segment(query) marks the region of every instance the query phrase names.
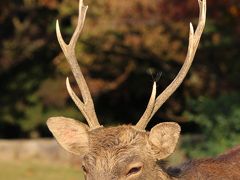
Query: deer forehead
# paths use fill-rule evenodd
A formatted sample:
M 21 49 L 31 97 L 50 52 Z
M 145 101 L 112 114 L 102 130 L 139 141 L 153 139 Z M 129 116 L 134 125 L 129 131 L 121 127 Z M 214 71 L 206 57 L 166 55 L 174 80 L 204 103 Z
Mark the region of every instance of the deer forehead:
M 145 159 L 146 153 L 141 153 L 144 151 L 148 152 L 148 133 L 138 131 L 130 126 L 124 125 L 122 126 L 96 129 L 90 132 L 89 133 L 89 153 L 85 155 L 83 159 L 86 163 L 91 165 L 100 168 L 108 170 L 113 168 L 114 170 L 117 165 L 123 167 L 128 164 L 137 161 L 141 161 Z
M 141 132 L 136 130 L 130 126 L 124 125 L 121 126 L 95 129 L 89 133 L 89 142 L 90 150 L 95 149 L 99 151 L 102 150 L 106 151 L 111 150 L 117 149 L 116 150 L 120 149 L 124 149 L 124 147 L 130 148 L 133 147 L 133 148 L 137 146 L 146 146 L 148 135 L 146 132 Z

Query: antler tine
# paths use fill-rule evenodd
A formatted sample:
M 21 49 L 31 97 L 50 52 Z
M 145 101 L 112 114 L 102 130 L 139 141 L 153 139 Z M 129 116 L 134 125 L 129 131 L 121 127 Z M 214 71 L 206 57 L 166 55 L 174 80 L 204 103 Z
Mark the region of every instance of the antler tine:
M 70 85 L 68 78 L 66 82 L 68 91 L 71 97 L 80 110 L 83 114 L 87 121 L 91 129 L 97 128 L 100 127 L 95 111 L 95 110 L 92 98 L 89 89 L 85 80 L 82 73 L 76 58 L 75 49 L 77 41 L 81 32 L 83 28 L 85 18 L 88 7 L 83 5 L 83 0 L 80 0 L 79 5 L 79 14 L 77 26 L 74 32 L 69 44 L 66 44 L 63 39 L 61 33 L 58 20 L 57 19 L 56 26 L 56 30 L 57 38 L 65 56 L 68 62 L 69 63 L 74 76 L 80 90 L 83 98 L 83 102 L 79 99 L 73 91 Z
M 141 118 L 136 125 L 136 129 L 143 130 L 145 129 L 150 119 L 150 117 L 154 108 L 156 95 L 156 82 L 154 82 L 151 95 L 149 102 L 145 111 Z
M 83 102 L 79 99 L 73 90 L 70 84 L 69 79 L 67 76 L 66 81 L 66 86 L 69 94 L 76 105 L 82 113 L 83 115 L 86 119 L 90 127 L 94 126 L 93 125 L 91 122 L 91 121 L 88 116 Z
M 170 85 L 157 97 L 154 109 L 151 116 L 151 118 L 162 105 L 175 91 L 180 85 L 185 77 L 190 68 L 192 63 L 198 46 L 203 30 L 205 26 L 206 18 L 206 0 L 198 0 L 199 4 L 199 10 L 200 8 L 199 15 L 199 20 L 197 28 L 195 33 L 192 25 L 190 22 L 190 34 L 189 41 L 188 52 L 184 63 L 181 69 L 176 77 Z
M 152 117 L 158 110 L 163 104 L 176 90 L 180 85 L 185 77 L 190 68 L 192 63 L 198 46 L 203 30 L 205 26 L 206 18 L 206 0 L 198 0 L 199 6 L 199 19 L 197 28 L 195 32 L 191 22 L 190 24 L 190 28 L 189 41 L 188 50 L 185 61 L 177 76 L 175 78 L 170 84 L 156 99 L 154 107 L 150 116 L 149 119 L 145 119 L 144 126 L 141 127 L 140 130 L 143 130 Z

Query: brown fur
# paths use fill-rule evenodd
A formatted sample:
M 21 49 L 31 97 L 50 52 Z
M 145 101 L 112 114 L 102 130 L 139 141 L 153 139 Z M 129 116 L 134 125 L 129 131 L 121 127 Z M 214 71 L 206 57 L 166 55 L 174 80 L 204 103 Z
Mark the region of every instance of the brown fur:
M 142 175 L 136 178 L 140 180 L 149 179 L 160 179 L 157 174 L 161 174 L 165 172 L 161 171 L 156 163 L 152 153 L 151 152 L 151 147 L 148 141 L 148 134 L 144 132 L 140 132 L 134 129 L 130 126 L 117 126 L 119 127 L 102 128 L 94 130 L 89 133 L 90 140 L 89 147 L 89 153 L 84 156 L 83 160 L 83 164 L 87 170 L 91 175 L 87 179 L 102 179 L 107 180 L 120 179 L 124 179 L 127 172 L 127 166 L 132 163 L 141 161 L 144 165 L 144 167 Z M 149 173 L 149 171 L 154 172 L 159 172 L 157 173 Z
M 90 153 L 85 156 L 82 163 L 90 170 L 91 170 L 93 175 L 90 179 L 109 179 L 121 179 L 121 173 L 124 172 L 124 168 L 130 163 L 137 161 L 143 161 L 144 167 L 142 175 L 136 178 L 139 180 L 172 179 L 195 180 L 225 180 L 227 179 L 236 180 L 240 178 L 240 146 L 226 153 L 215 158 L 204 159 L 187 162 L 178 168 L 173 168 L 179 172 L 174 175 L 167 170 L 162 166 L 160 166 L 154 158 L 151 152 L 151 146 L 149 146 L 148 137 L 148 133 L 140 132 L 135 130 L 130 126 L 117 126 L 119 127 L 101 128 L 91 132 L 90 133 Z
M 198 179 L 201 180 L 236 180 L 240 179 L 240 146 L 237 147 L 215 158 L 211 158 L 205 159 L 196 160 L 185 163 L 178 168 L 175 169 L 177 179 L 194 180 Z M 171 171 L 173 172 L 173 168 Z
M 240 146 L 237 147 L 215 158 L 195 160 L 187 162 L 178 167 L 170 168 L 166 168 L 162 162 L 166 157 L 172 154 L 177 143 L 180 132 L 180 127 L 175 123 L 161 123 L 153 127 L 150 132 L 147 132 L 138 130 L 133 126 L 125 125 L 114 127 L 102 127 L 89 131 L 86 125 L 73 119 L 62 117 L 49 118 L 47 124 L 57 140 L 66 150 L 79 156 L 87 180 L 197 180 L 223 180 L 227 179 L 234 180 L 240 179 Z

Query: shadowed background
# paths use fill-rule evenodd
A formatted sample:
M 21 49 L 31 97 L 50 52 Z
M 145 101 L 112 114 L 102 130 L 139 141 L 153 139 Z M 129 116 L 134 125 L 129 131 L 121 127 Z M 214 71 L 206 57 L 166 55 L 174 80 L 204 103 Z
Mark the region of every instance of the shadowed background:
M 76 49 L 79 62 L 86 79 L 95 102 L 95 107 L 100 123 L 107 126 L 111 125 L 135 123 L 140 118 L 146 107 L 150 95 L 153 79 L 158 79 L 158 93 L 161 93 L 164 89 L 174 78 L 183 64 L 187 50 L 189 27 L 189 22 L 197 23 L 198 17 L 198 7 L 197 0 L 170 0 L 134 0 L 130 1 L 84 0 L 85 4 L 89 6 L 84 29 Z M 65 87 L 65 80 L 68 75 L 75 92 L 79 92 L 64 56 L 58 44 L 55 33 L 55 23 L 58 18 L 64 38 L 68 42 L 76 25 L 78 12 L 78 0 L 16 0 L 12 1 L 2 0 L 0 4 L 0 68 L 0 139 L 35 139 L 51 137 L 45 123 L 50 116 L 65 116 L 75 118 L 85 122 L 83 117 L 70 98 Z M 192 67 L 185 80 L 178 90 L 164 105 L 153 118 L 148 127 L 149 129 L 157 123 L 165 121 L 176 121 L 182 126 L 182 136 L 178 152 L 181 159 L 216 155 L 240 142 L 240 23 L 240 2 L 236 0 L 208 0 L 208 13 L 206 27 Z M 37 163 L 37 170 L 41 169 Z M 13 165 L 18 167 L 18 163 Z M 58 177 L 50 177 L 54 179 Z

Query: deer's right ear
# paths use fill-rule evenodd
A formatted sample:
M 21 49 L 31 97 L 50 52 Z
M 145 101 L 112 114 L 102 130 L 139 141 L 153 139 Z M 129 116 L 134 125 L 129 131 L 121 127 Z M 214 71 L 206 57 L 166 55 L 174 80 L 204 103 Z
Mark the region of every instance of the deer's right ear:
M 47 120 L 47 125 L 49 129 L 52 133 L 60 145 L 66 150 L 76 155 L 78 155 L 82 156 L 88 152 L 89 146 L 88 126 L 76 120 L 70 118 L 60 117 L 52 117 Z
M 163 159 L 167 157 L 173 153 L 177 144 L 179 137 L 181 129 L 179 125 L 177 123 L 171 122 L 163 122 L 165 123 L 160 123 L 153 127 L 150 132 L 149 135 L 149 139 L 152 144 L 152 150 L 153 150 L 156 157 L 159 160 Z

